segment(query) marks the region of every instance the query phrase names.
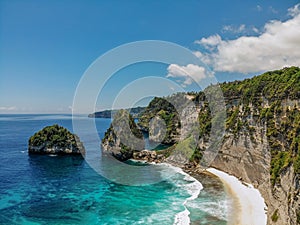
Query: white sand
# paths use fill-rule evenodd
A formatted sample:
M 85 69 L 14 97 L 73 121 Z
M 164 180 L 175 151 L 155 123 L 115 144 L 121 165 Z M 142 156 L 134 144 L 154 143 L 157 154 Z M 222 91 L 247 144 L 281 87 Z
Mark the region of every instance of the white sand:
M 228 192 L 233 198 L 234 209 L 233 216 L 229 216 L 228 220 L 228 224 L 241 225 L 267 225 L 267 215 L 265 209 L 267 209 L 265 202 L 259 191 L 249 184 L 245 185 L 235 177 L 223 172 L 213 168 L 210 168 L 206 170 L 220 178 Z

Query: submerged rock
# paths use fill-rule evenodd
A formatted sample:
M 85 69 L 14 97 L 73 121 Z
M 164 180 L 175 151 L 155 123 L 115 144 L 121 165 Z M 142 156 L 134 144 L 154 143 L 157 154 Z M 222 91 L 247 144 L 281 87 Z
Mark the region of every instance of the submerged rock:
M 85 154 L 85 150 L 83 145 L 78 136 L 72 133 L 65 128 L 56 124 L 51 126 L 48 126 L 37 132 L 29 138 L 28 145 L 28 152 L 31 154 L 49 154 L 72 155 L 76 155 Z

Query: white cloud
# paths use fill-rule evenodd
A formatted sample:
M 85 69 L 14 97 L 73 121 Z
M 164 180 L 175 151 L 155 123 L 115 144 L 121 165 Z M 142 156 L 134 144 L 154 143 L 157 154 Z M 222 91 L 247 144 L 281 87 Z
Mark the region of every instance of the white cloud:
M 300 66 L 300 21 L 299 4 L 289 10 L 289 14 L 294 16 L 292 18 L 284 22 L 275 20 L 269 22 L 265 25 L 264 30 L 259 36 L 242 36 L 233 40 L 224 40 L 218 35 L 214 35 L 195 42 L 206 48 L 206 53 L 195 53 L 198 57 L 211 66 L 215 71 L 248 73 L 255 72 L 259 72 L 281 68 L 287 66 Z
M 181 78 L 183 79 L 182 86 L 184 87 L 188 85 L 192 84 L 193 80 L 197 82 L 211 75 L 210 74 L 204 67 L 192 64 L 189 64 L 185 66 L 180 66 L 176 64 L 170 64 L 167 70 L 168 70 L 167 78 L 168 77 L 177 78 Z
M 258 34 L 259 32 L 259 30 L 254 26 L 247 26 L 244 24 L 242 24 L 237 26 L 235 25 L 227 25 L 223 26 L 222 31 L 222 33 L 230 33 L 238 35 L 245 34 L 249 35 L 252 34 Z
M 218 35 L 213 35 L 207 38 L 203 38 L 200 40 L 196 40 L 195 42 L 196 44 L 200 44 L 206 46 L 206 47 L 211 46 L 215 46 L 221 43 L 222 41 L 221 37 Z
M 259 33 L 260 33 L 259 29 L 254 26 L 253 25 L 252 30 L 253 32 L 258 34 Z
M 13 111 L 17 109 L 16 106 L 4 107 L 6 106 L 0 106 L 0 111 Z
M 246 26 L 245 24 L 241 24 L 240 26 L 227 25 L 223 26 L 222 31 L 225 32 L 229 32 L 237 34 L 242 33 L 244 33 L 246 30 Z
M 202 62 L 208 65 L 212 64 L 211 63 L 211 58 L 209 54 L 206 54 L 199 51 L 194 51 L 193 53 L 196 57 L 200 58 Z M 211 47 L 211 51 L 213 50 Z
M 300 14 L 300 4 L 298 4 L 293 7 L 288 9 L 289 16 L 290 15 L 294 17 Z

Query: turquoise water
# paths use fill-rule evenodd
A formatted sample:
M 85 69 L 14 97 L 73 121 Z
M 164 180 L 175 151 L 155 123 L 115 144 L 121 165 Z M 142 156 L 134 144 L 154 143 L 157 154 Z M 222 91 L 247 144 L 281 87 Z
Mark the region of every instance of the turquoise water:
M 57 123 L 72 130 L 72 121 L 70 115 L 0 115 L 0 148 L 1 152 L 0 163 L 0 224 L 172 224 L 176 221 L 180 224 L 185 224 L 190 220 L 191 224 L 226 224 L 226 216 L 228 209 L 228 202 L 223 188 L 217 180 L 204 176 L 200 178 L 201 184 L 179 170 L 168 165 L 161 165 L 162 174 L 170 172 L 171 176 L 166 176 L 162 181 L 150 185 L 136 186 L 121 185 L 108 180 L 97 173 L 81 157 L 59 156 L 28 156 L 27 151 L 27 141 L 31 135 L 45 126 Z M 85 143 L 87 150 L 91 148 L 98 149 L 101 153 L 99 140 L 93 140 L 87 129 L 80 137 Z M 101 139 L 110 123 L 110 119 L 95 119 L 99 136 Z M 78 116 L 77 120 L 81 120 L 83 124 L 92 119 Z M 126 174 L 126 170 L 117 175 L 123 178 Z M 202 185 L 203 189 L 199 192 Z

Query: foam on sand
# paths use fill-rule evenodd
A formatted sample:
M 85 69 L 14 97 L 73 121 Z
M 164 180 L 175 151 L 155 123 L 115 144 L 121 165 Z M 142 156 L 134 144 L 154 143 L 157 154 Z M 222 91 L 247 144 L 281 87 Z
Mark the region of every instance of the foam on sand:
M 228 224 L 251 225 L 256 224 L 263 225 L 267 224 L 267 215 L 265 209 L 267 209 L 265 202 L 259 191 L 249 184 L 245 184 L 240 181 L 235 177 L 226 173 L 213 168 L 210 168 L 206 170 L 220 178 L 228 192 L 235 198 L 234 204 L 233 208 L 238 211 L 234 215 L 228 218 L 229 219 Z

